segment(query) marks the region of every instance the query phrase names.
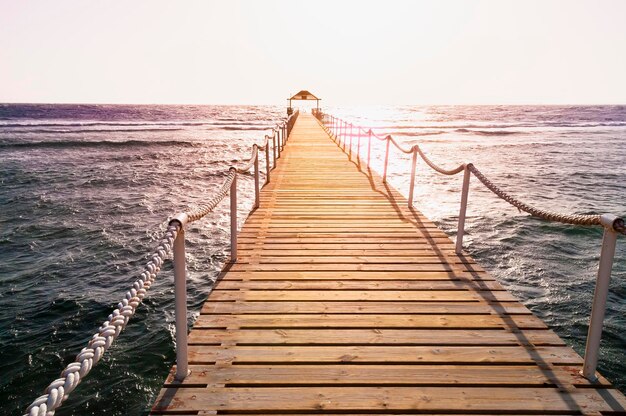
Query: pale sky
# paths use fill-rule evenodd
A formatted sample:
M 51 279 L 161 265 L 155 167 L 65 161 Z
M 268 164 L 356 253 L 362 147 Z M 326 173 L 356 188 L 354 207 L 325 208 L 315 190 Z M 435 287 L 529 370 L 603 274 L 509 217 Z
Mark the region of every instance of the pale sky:
M 321 97 L 326 104 L 626 104 L 626 1 L 494 0 L 479 1 L 427 0 L 420 1 L 314 0 L 237 1 L 233 0 L 171 1 L 0 0 L 0 102 L 282 104 L 289 95 L 305 88 Z

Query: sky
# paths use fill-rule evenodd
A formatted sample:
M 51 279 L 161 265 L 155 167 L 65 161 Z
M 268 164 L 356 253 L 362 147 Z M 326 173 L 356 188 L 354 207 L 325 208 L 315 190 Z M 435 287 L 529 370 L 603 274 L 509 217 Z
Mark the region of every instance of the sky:
M 496 0 L 379 0 L 236 1 L 232 0 L 171 1 L 0 0 L 0 102 L 251 104 L 286 104 L 285 99 L 303 88 L 311 91 L 328 104 L 626 104 L 626 1 Z

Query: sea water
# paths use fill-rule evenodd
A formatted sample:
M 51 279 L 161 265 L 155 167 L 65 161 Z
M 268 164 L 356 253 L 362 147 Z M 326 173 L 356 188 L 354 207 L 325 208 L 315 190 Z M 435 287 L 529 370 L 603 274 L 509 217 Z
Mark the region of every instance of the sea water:
M 204 203 L 221 184 L 230 166 L 248 160 L 252 143 L 260 143 L 284 114 L 284 108 L 273 106 L 224 106 L 28 105 L 0 104 L 0 375 L 0 414 L 15 414 L 24 410 L 77 354 L 137 277 L 173 214 Z M 497 185 L 531 205 L 561 213 L 610 213 L 626 216 L 626 106 L 381 106 L 327 108 L 331 112 L 380 135 L 391 134 L 407 146 L 419 144 L 434 162 L 446 168 L 470 161 Z M 472 177 L 464 248 L 483 266 L 579 353 L 583 353 L 602 235 L 601 228 L 554 224 L 532 218 L 502 202 Z M 142 414 L 149 408 L 174 360 L 173 276 L 168 262 L 119 339 L 57 414 L 62 415 Z M 228 202 L 223 204 L 187 232 L 190 322 L 195 318 L 228 254 L 229 234 Z M 626 238 L 619 239 L 612 279 L 599 362 L 599 370 L 624 391 L 626 385 Z M 418 161 L 414 205 L 454 237 L 459 206 L 461 178 L 439 175 Z M 410 159 L 392 149 L 388 180 L 403 193 L 408 194 Z M 252 178 L 248 175 L 239 180 L 240 220 L 244 220 L 252 204 Z M 380 171 L 384 154 L 384 142 L 372 139 L 372 166 Z M 361 155 L 366 156 L 367 135 L 361 134 Z M 359 135 L 354 128 L 354 146 Z

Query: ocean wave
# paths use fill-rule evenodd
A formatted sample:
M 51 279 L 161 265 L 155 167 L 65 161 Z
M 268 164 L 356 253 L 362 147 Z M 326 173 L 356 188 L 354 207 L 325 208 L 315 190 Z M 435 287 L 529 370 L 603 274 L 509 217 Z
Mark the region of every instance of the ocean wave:
M 197 142 L 183 141 L 179 140 L 161 141 L 147 141 L 137 140 L 115 141 L 104 140 L 100 141 L 87 141 L 65 140 L 56 140 L 54 141 L 18 142 L 0 142 L 0 149 L 5 148 L 19 148 L 23 149 L 36 148 L 88 148 L 111 147 L 198 147 L 202 145 Z
M 61 130 L 55 129 L 33 129 L 25 131 L 20 131 L 21 134 L 26 133 L 47 133 L 60 134 L 93 133 L 115 133 L 144 132 L 157 132 L 180 131 L 185 129 L 179 128 L 138 128 L 134 129 L 75 129 Z
M 439 135 L 448 133 L 449 132 L 445 131 L 440 130 L 440 131 L 417 132 L 396 132 L 392 133 L 392 136 L 400 136 L 411 137 L 424 136 L 428 136 Z
M 158 126 L 200 126 L 214 123 L 202 122 L 124 122 L 107 122 L 103 121 L 83 122 L 78 122 L 74 121 L 68 122 L 35 122 L 7 123 L 0 123 L 0 127 L 18 128 L 23 127 L 29 128 L 34 127 L 90 127 L 95 126 L 127 127 Z
M 236 131 L 261 131 L 268 130 L 272 128 L 271 126 L 252 126 L 246 127 L 226 126 L 220 126 L 222 127 L 218 127 L 214 128 L 217 130 Z
M 479 124 L 474 123 L 448 124 L 444 123 L 438 124 L 408 124 L 404 125 L 400 124 L 379 125 L 370 127 L 375 131 L 384 131 L 392 129 L 398 130 L 441 129 L 498 129 L 521 128 L 586 128 L 609 127 L 626 127 L 626 122 L 599 122 L 595 123 L 583 122 L 568 122 L 560 121 L 554 122 L 551 121 L 547 122 L 525 123 L 513 123 Z M 369 127 L 362 127 L 367 130 Z
M 518 128 L 546 127 L 540 124 L 516 123 L 483 124 L 447 124 L 443 123 L 441 124 L 406 125 L 396 125 L 392 124 L 388 126 L 380 126 L 372 127 L 372 129 L 379 130 L 385 130 L 394 129 L 398 130 L 441 129 L 451 130 L 454 129 L 495 129 Z
M 247 121 L 240 121 L 236 120 L 228 121 L 221 121 L 156 121 L 152 122 L 148 121 L 138 122 L 113 122 L 99 121 L 77 122 L 76 121 L 66 122 L 57 121 L 51 122 L 47 121 L 43 122 L 32 121 L 26 122 L 10 122 L 6 123 L 0 122 L 0 128 L 23 128 L 46 127 L 63 127 L 67 128 L 78 127 L 100 127 L 104 126 L 111 127 L 137 127 L 137 128 L 158 126 L 169 127 L 188 127 L 219 126 L 248 125 L 254 124 Z M 272 126 L 268 124 L 267 126 Z
M 523 132 L 518 131 L 498 130 L 472 130 L 464 128 L 460 128 L 453 131 L 460 133 L 464 133 L 477 135 L 484 136 L 492 136 L 511 135 L 526 134 Z

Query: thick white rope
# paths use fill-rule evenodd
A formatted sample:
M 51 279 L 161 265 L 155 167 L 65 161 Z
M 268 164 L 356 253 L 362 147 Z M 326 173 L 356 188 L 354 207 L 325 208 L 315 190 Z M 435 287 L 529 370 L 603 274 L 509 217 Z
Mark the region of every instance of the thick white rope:
M 256 160 L 258 156 L 258 147 L 255 143 L 255 145 L 253 145 L 253 150 L 250 158 L 249 159 L 247 164 L 241 167 L 237 167 L 237 173 L 245 173 L 247 172 L 253 167 Z
M 600 215 L 593 215 L 561 214 L 539 209 L 526 204 L 502 190 L 482 174 L 472 163 L 467 165 L 467 169 L 471 172 L 491 191 L 500 198 L 522 211 L 526 212 L 534 216 L 547 220 L 570 224 L 583 225 L 601 225 Z
M 128 323 L 150 288 L 168 255 L 172 252 L 174 242 L 181 228 L 181 223 L 172 221 L 164 235 L 141 274 L 115 310 L 108 317 L 92 337 L 85 348 L 76 356 L 75 361 L 69 364 L 62 372 L 60 377 L 48 385 L 44 394 L 33 401 L 23 416 L 54 416 L 55 412 L 62 404 L 102 357 Z M 206 204 L 185 213 L 188 217 L 188 223 L 198 220 L 210 213 L 227 195 L 238 172 L 246 172 L 254 165 L 254 161 L 258 156 L 258 149 L 265 150 L 269 144 L 267 137 L 263 146 L 254 145 L 251 157 L 247 165 L 240 168 L 231 167 L 225 181 L 217 192 Z
M 225 198 L 229 191 L 232 183 L 237 173 L 237 168 L 231 167 L 227 176 L 224 182 L 220 188 L 206 204 L 200 206 L 192 211 L 186 212 L 188 219 L 188 223 L 198 220 L 205 216 L 209 213 Z
M 406 154 L 410 154 L 413 152 L 413 148 L 406 149 L 401 146 L 392 136 L 388 135 L 386 139 L 391 141 L 397 149 Z
M 429 167 L 438 172 L 445 175 L 454 175 L 464 170 L 465 165 L 463 164 L 453 169 L 449 170 L 444 169 L 433 163 L 424 153 L 418 145 L 413 146 L 420 156 Z

